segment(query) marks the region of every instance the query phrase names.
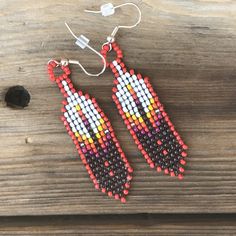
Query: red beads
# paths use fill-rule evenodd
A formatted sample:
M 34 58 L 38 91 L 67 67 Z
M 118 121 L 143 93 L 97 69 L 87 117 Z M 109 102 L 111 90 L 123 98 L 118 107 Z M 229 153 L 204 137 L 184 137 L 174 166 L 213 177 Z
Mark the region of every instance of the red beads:
M 116 59 L 114 60 L 119 61 L 123 58 L 123 54 L 121 50 L 117 44 L 115 43 L 110 43 L 112 44 L 107 44 L 103 46 L 102 50 L 101 51 L 100 50 L 101 56 L 102 54 L 105 59 L 107 58 L 107 54 L 110 50 L 110 48 L 114 50 L 116 53 Z M 113 71 L 114 67 L 113 64 L 107 61 L 106 61 L 107 65 L 107 67 L 110 67 L 115 75 L 116 71 Z M 120 75 L 118 74 L 115 76 L 117 77 Z
M 160 140 L 158 140 L 157 143 L 158 145 L 162 145 L 162 141 Z
M 67 66 L 65 67 L 62 66 L 60 67 L 64 73 L 61 75 L 57 77 L 55 76 L 54 72 L 54 68 L 57 67 L 58 67 L 58 63 L 57 63 L 54 61 L 50 61 L 48 64 L 48 71 L 49 77 L 51 81 L 57 81 L 55 80 L 60 81 L 64 79 L 64 77 L 65 77 L 70 74 L 70 71 L 68 67 Z
M 187 153 L 186 152 L 182 152 L 181 154 L 183 157 L 187 157 Z
M 126 203 L 126 199 L 123 197 L 122 196 L 121 201 L 122 203 Z
M 182 178 L 183 169 L 181 165 L 185 164 L 181 157 L 185 157 L 188 155 L 185 151 L 187 148 L 180 136 L 176 131 L 174 126 L 160 101 L 147 77 L 144 77 L 140 74 L 136 74 L 132 68 L 128 73 L 124 62 L 119 58 L 110 63 L 110 67 L 115 77 L 114 86 L 112 90 L 113 94 L 112 97 L 126 126 L 133 138 L 138 148 L 151 168 L 155 168 L 159 171 L 164 170 L 164 173 L 173 176 L 178 176 Z M 121 55 L 121 53 L 118 49 L 117 44 L 112 44 L 112 49 Z
M 107 193 L 108 196 L 126 202 L 125 198 L 129 191 L 127 190 L 130 186 L 130 182 L 132 178 L 131 174 L 133 171 L 116 138 L 112 127 L 108 119 L 97 103 L 95 99 L 86 94 L 81 91 L 76 92 L 70 79 L 68 76 L 70 73 L 68 66 L 61 67 L 64 73 L 59 77 L 55 77 L 53 70 L 57 65 L 55 62 L 49 62 L 48 69 L 50 79 L 56 82 L 61 92 L 66 99 L 62 102 L 63 106 L 61 109 L 63 115 L 61 119 L 65 126 L 67 131 L 71 138 L 92 181 L 96 189 L 100 189 L 103 193 Z M 120 51 L 118 55 L 122 55 Z M 113 186 L 114 182 L 116 187 Z

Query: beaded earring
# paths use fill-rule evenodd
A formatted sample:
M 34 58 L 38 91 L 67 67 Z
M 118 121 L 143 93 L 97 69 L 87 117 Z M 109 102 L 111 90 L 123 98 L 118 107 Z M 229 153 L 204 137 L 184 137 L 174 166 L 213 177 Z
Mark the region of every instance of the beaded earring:
M 126 3 L 115 7 L 110 3 L 101 6 L 100 11 L 84 10 L 87 12 L 96 13 L 100 13 L 104 16 L 109 16 L 115 13 L 115 9 L 127 5 L 133 6 L 138 10 L 139 16 L 138 20 L 134 25 L 128 26 L 116 26 L 111 35 L 107 37 L 107 41 L 102 48 L 101 53 L 106 60 L 108 52 L 114 50 L 117 56 L 116 59 L 111 62 L 106 61 L 107 67 L 110 67 L 115 78 L 112 97 L 124 121 L 134 140 L 150 167 L 155 169 L 159 172 L 163 170 L 165 174 L 169 174 L 171 176 L 178 176 L 179 180 L 183 178 L 184 166 L 186 163 L 185 159 L 187 155 L 186 151 L 188 147 L 184 143 L 164 109 L 164 108 L 147 77 L 143 77 L 140 73 L 136 74 L 133 69 L 128 70 L 122 59 L 123 59 L 123 52 L 115 41 L 115 36 L 120 28 L 132 28 L 138 25 L 141 21 L 141 12 L 137 5 L 130 3 Z
M 61 110 L 63 114 L 61 119 L 65 126 L 68 133 L 72 139 L 84 165 L 92 180 L 96 189 L 100 189 L 103 193 L 107 193 L 111 198 L 112 196 L 116 199 L 120 199 L 122 203 L 126 203 L 126 195 L 128 194 L 130 186 L 130 182 L 132 178 L 131 174 L 133 171 L 114 133 L 114 131 L 109 121 L 95 99 L 86 94 L 81 91 L 76 91 L 69 76 L 70 74 L 69 64 L 76 64 L 82 66 L 79 61 L 69 60 L 61 60 L 61 62 L 54 60 L 50 60 L 48 63 L 48 72 L 51 81 L 56 82 L 65 99 L 62 103 L 63 105 Z M 54 70 L 56 67 L 60 67 L 63 73 L 62 75 L 55 77 Z M 82 67 L 83 71 L 90 75 L 95 76 L 99 74 L 90 74 Z M 87 38 L 81 36 L 82 42 Z

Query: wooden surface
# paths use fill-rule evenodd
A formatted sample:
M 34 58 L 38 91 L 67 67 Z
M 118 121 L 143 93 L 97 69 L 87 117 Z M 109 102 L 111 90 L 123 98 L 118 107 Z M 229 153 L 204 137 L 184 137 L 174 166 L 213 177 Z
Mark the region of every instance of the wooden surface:
M 106 37 L 117 23 L 124 24 L 135 22 L 135 13 L 128 7 L 121 10 L 113 17 L 106 18 L 82 12 L 86 8 L 96 9 L 104 2 L 100 0 L 66 0 L 35 1 L 23 0 L 0 0 L 0 7 L 0 131 L 0 216 L 107 214 L 171 213 L 175 214 L 208 213 L 236 213 L 236 45 L 236 2 L 232 0 L 188 0 L 154 0 L 132 1 L 139 5 L 143 14 L 142 22 L 137 28 L 130 30 L 121 30 L 117 36 L 117 41 L 124 52 L 127 65 L 150 77 L 153 85 L 166 109 L 183 138 L 190 147 L 185 179 L 181 181 L 154 172 L 145 163 L 117 112 L 111 98 L 111 91 L 113 79 L 111 72 L 107 70 L 100 78 L 89 78 L 77 66 L 72 66 L 72 79 L 76 86 L 96 97 L 111 121 L 122 146 L 135 171 L 128 202 L 124 205 L 111 199 L 95 190 L 77 154 L 73 144 L 59 119 L 62 98 L 56 86 L 49 81 L 46 71 L 46 64 L 49 59 L 63 57 L 80 60 L 87 69 L 94 72 L 100 70 L 100 59 L 88 50 L 83 51 L 74 44 L 74 40 L 65 27 L 64 22 L 68 22 L 77 35 L 82 34 L 91 39 L 91 45 L 99 50 Z M 4 96 L 9 86 L 24 85 L 30 91 L 32 99 L 29 107 L 23 110 L 17 110 L 5 107 Z M 117 5 L 125 1 L 111 1 Z
M 0 227 L 0 234 L 3 235 L 80 235 L 101 235 L 110 236 L 119 235 L 142 236 L 146 235 L 161 236 L 172 236 L 177 235 L 181 236 L 186 235 L 205 235 L 210 236 L 235 235 L 236 228 L 235 223 L 235 218 L 231 216 L 224 216 L 220 215 L 214 216 L 197 215 L 181 216 L 181 218 L 176 218 L 175 216 L 163 215 L 160 217 L 149 215 L 113 216 L 109 215 L 109 216 L 62 216 L 55 216 L 51 217 L 47 216 L 43 217 L 23 217 L 1 218 Z

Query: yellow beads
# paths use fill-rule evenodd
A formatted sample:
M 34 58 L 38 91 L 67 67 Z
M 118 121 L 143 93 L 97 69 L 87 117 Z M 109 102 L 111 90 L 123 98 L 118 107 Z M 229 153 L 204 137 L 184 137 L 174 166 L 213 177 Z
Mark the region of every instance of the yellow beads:
M 140 124 L 141 123 L 143 122 L 143 118 L 141 116 L 139 119 Z
M 130 115 L 127 111 L 126 113 L 126 117 L 129 118 L 130 116 Z
M 104 120 L 102 118 L 99 120 L 101 124 L 104 124 Z
M 154 99 L 152 97 L 150 100 L 151 105 L 152 104 L 154 104 Z
M 101 131 L 102 131 L 102 126 L 98 126 L 98 130 Z
M 137 118 L 135 115 L 132 115 L 132 118 L 134 121 L 138 119 Z
M 85 140 L 86 140 L 86 135 L 82 135 L 82 139 Z
M 128 90 L 131 90 L 132 88 L 130 84 L 127 85 Z
M 75 134 L 76 137 L 79 137 L 79 133 L 77 131 Z
M 151 112 L 153 109 L 152 105 L 149 105 L 148 108 Z
M 96 136 L 99 140 L 101 137 L 102 136 L 98 133 L 97 132 Z
M 91 145 L 93 143 L 93 139 L 92 138 L 88 138 L 90 139 L 88 140 Z
M 76 105 L 76 110 L 79 111 L 81 109 L 79 105 Z
M 147 118 L 151 118 L 151 115 L 149 111 L 146 115 L 147 115 Z

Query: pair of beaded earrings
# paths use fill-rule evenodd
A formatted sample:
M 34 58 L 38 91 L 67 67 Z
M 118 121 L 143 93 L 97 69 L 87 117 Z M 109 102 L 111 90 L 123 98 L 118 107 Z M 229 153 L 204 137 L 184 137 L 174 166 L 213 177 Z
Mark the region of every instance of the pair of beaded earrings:
M 123 52 L 115 41 L 115 36 L 120 28 L 132 28 L 139 24 L 141 20 L 141 12 L 137 5 L 130 3 L 126 3 L 115 7 L 110 3 L 101 6 L 101 11 L 88 11 L 86 12 L 102 13 L 103 16 L 108 16 L 114 14 L 115 9 L 127 5 L 132 5 L 138 10 L 139 16 L 137 23 L 131 26 L 117 26 L 104 44 L 100 53 L 88 45 L 89 40 L 82 35 L 78 37 L 73 33 L 66 23 L 69 30 L 76 39 L 76 44 L 82 48 L 88 47 L 90 49 L 102 58 L 104 65 L 102 71 L 97 74 L 91 74 L 81 65 L 79 61 L 65 59 L 60 61 L 52 60 L 48 61 L 48 72 L 51 80 L 56 82 L 65 99 L 61 110 L 63 114 L 61 118 L 78 151 L 79 154 L 96 188 L 116 199 L 120 199 L 122 203 L 126 202 L 126 196 L 129 192 L 130 184 L 133 170 L 128 161 L 116 137 L 110 122 L 100 107 L 95 99 L 86 94 L 81 91 L 76 91 L 69 76 L 71 72 L 68 66 L 70 64 L 78 64 L 86 74 L 90 76 L 99 76 L 105 71 L 106 67 L 110 68 L 115 77 L 112 97 L 125 124 L 142 154 L 149 166 L 159 172 L 163 170 L 166 175 L 175 176 L 182 180 L 183 176 L 187 146 L 184 143 L 174 127 L 163 107 L 148 78 L 136 73 L 133 69 L 128 70 L 123 61 Z M 107 62 L 107 54 L 113 50 L 116 54 L 116 59 L 111 62 Z M 62 75 L 56 77 L 54 73 L 54 67 L 59 67 L 64 71 Z

